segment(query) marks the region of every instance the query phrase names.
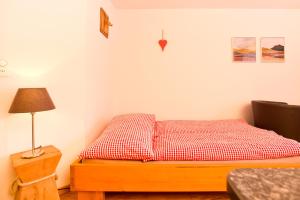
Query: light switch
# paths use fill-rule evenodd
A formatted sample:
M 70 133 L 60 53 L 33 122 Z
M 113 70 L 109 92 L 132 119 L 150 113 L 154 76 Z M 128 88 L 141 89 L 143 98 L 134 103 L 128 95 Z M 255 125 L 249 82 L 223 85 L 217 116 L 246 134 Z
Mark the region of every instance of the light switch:
M 6 60 L 2 59 L 0 59 L 0 76 L 8 76 L 8 70 L 6 66 L 8 65 L 8 62 Z

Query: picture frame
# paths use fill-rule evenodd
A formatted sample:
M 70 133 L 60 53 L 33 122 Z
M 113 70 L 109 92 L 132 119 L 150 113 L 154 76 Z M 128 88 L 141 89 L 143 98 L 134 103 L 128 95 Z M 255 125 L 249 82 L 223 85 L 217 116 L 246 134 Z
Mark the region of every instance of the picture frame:
M 232 61 L 235 62 L 256 62 L 256 37 L 232 37 L 231 41 L 232 49 Z
M 281 63 L 285 62 L 285 38 L 283 37 L 261 37 L 260 41 L 261 53 L 261 62 L 277 63 Z

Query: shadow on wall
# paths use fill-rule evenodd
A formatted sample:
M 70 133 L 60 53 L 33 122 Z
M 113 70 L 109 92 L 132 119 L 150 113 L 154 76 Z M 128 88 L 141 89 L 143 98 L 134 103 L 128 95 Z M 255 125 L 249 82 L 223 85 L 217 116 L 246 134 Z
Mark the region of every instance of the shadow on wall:
M 0 95 L 2 99 L 0 107 L 0 119 L 3 118 L 8 118 L 6 117 L 10 114 L 8 112 L 11 104 L 13 100 L 14 94 L 15 96 L 15 91 L 13 92 L 10 90 L 1 90 L 0 93 Z M 2 98 L 2 97 L 6 97 L 7 98 Z
M 99 119 L 95 125 L 90 128 L 88 132 L 87 130 L 85 141 L 85 144 L 86 146 L 90 144 L 96 140 L 101 134 L 105 128 L 106 128 L 108 124 L 111 119 Z
M 253 125 L 254 123 L 252 108 L 250 103 L 242 107 L 241 112 L 242 117 L 243 115 L 243 119 L 245 119 L 249 124 Z

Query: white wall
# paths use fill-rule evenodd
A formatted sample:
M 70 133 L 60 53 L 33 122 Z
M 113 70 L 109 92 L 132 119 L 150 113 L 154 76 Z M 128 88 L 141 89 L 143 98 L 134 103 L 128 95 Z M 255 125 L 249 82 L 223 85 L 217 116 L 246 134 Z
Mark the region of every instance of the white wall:
M 190 9 L 188 10 L 120 10 L 120 22 L 113 30 L 122 33 L 116 42 L 115 52 L 114 75 L 114 99 L 113 106 L 115 114 L 130 112 L 146 112 L 155 113 L 159 119 L 213 119 L 236 118 L 244 117 L 251 122 L 251 114 L 249 104 L 252 99 L 279 100 L 296 104 L 300 104 L 300 94 L 298 90 L 300 84 L 299 73 L 300 58 L 298 54 L 300 29 L 293 23 L 300 19 L 300 10 L 268 10 L 222 9 L 218 10 L 204 9 Z M 278 36 L 286 38 L 286 62 L 282 64 L 261 63 L 259 55 L 256 63 L 232 63 L 231 37 L 242 37 L 244 36 L 257 37 L 257 49 L 259 54 L 259 38 L 265 36 L 274 37 Z M 165 37 L 168 41 L 165 51 L 161 51 L 157 41 L 161 38 L 161 29 L 164 29 Z
M 109 1 L 91 1 L 71 0 L 61 1 L 57 0 L 49 1 L 37 1 L 5 0 L 0 2 L 0 58 L 8 60 L 8 69 L 12 72 L 10 77 L 0 77 L 0 174 L 1 180 L 0 199 L 10 199 L 8 188 L 15 176 L 9 157 L 13 153 L 31 149 L 31 119 L 30 114 L 8 114 L 8 110 L 18 87 L 46 87 L 56 106 L 56 110 L 37 113 L 35 118 L 36 126 L 36 145 L 47 145 L 52 144 L 61 150 L 63 156 L 57 169 L 58 177 L 58 188 L 69 184 L 69 167 L 85 144 L 98 134 L 100 130 L 111 116 L 109 106 L 110 95 L 108 87 L 110 74 L 109 54 L 110 50 L 109 43 L 99 32 L 99 12 L 100 6 L 106 7 L 113 20 L 114 10 Z

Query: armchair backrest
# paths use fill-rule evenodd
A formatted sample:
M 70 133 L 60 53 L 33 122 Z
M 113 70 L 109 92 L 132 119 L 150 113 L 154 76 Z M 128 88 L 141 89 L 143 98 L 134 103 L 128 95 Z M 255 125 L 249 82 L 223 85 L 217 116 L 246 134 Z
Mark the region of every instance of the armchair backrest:
M 300 142 L 300 106 L 294 105 L 289 105 L 284 102 L 262 101 L 255 100 L 251 102 L 252 106 L 254 121 L 254 125 L 259 128 L 270 130 L 272 130 L 281 135 L 285 137 L 290 138 L 296 140 Z

